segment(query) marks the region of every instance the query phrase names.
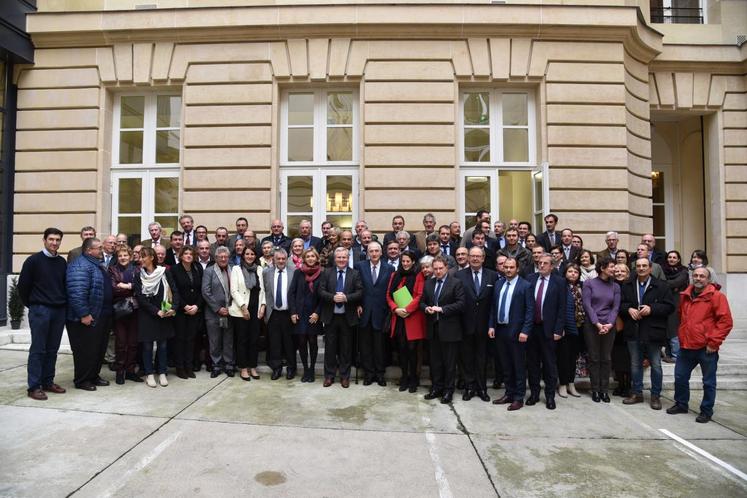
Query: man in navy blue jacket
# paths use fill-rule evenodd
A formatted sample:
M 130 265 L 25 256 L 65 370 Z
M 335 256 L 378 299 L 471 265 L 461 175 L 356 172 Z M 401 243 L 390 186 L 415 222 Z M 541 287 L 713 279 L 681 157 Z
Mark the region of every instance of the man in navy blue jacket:
M 555 392 L 557 384 L 557 366 L 555 348 L 555 343 L 563 337 L 566 315 L 567 290 L 564 280 L 553 272 L 552 257 L 548 254 L 544 254 L 538 258 L 538 272 L 529 276 L 528 280 L 532 288 L 532 294 L 534 302 L 533 330 L 528 343 L 527 360 L 529 377 L 530 395 L 526 403 L 529 407 L 539 402 L 540 380 L 541 373 L 544 377 L 546 408 L 555 409 Z
M 375 381 L 381 386 L 387 386 L 384 378 L 385 370 L 385 336 L 384 329 L 388 327 L 388 307 L 386 296 L 389 280 L 394 268 L 382 260 L 382 245 L 377 241 L 370 241 L 367 246 L 367 253 L 369 260 L 356 262 L 355 267 L 359 272 L 363 288 L 363 300 L 357 311 L 359 315 L 359 345 L 361 357 L 361 364 L 365 372 L 363 385 L 367 386 Z
M 506 391 L 502 397 L 493 401 L 494 404 L 509 404 L 508 411 L 520 410 L 524 404 L 524 397 L 526 390 L 526 343 L 532 331 L 534 308 L 531 285 L 518 275 L 519 270 L 517 259 L 510 257 L 505 260 L 503 267 L 505 279 L 499 280 L 494 292 L 494 298 L 490 316 L 488 334 L 500 342 L 498 348 L 504 372 Z

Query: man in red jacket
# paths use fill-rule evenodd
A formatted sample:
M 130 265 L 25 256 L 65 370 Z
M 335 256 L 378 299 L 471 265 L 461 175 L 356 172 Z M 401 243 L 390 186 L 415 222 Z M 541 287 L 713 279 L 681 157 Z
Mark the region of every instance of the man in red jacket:
M 716 375 L 719 347 L 732 329 L 733 321 L 726 296 L 720 292 L 715 284 L 711 282 L 713 270 L 709 267 L 701 267 L 694 270 L 692 278 L 693 282 L 680 296 L 680 323 L 678 334 L 681 347 L 675 366 L 675 404 L 666 411 L 670 414 L 687 413 L 689 398 L 689 382 L 692 371 L 697 365 L 701 366 L 703 378 L 703 396 L 696 422 L 707 423 L 711 419 L 716 396 Z

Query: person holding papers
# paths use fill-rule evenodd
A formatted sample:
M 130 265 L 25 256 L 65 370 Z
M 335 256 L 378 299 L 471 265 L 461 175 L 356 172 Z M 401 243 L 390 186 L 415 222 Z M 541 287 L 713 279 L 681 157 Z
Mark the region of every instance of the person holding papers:
M 391 337 L 396 338 L 399 352 L 399 360 L 402 373 L 399 386 L 399 392 L 407 390 L 411 393 L 416 393 L 419 382 L 417 367 L 417 350 L 419 342 L 425 338 L 425 317 L 419 306 L 424 286 L 425 279 L 416 264 L 414 256 L 411 252 L 406 251 L 401 254 L 398 268 L 390 277 L 387 293 L 387 302 L 392 312 L 391 325 Z

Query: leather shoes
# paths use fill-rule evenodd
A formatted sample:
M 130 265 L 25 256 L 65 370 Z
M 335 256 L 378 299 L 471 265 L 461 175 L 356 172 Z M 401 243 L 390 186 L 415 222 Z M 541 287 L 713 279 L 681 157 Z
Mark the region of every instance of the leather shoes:
M 447 391 L 440 400 L 441 404 L 448 404 L 452 403 L 453 399 L 453 392 L 449 391 Z
M 435 399 L 440 397 L 444 394 L 443 393 L 442 391 L 433 390 L 429 391 L 425 396 L 424 394 L 424 399 L 429 400 Z
M 235 372 L 234 369 L 226 369 L 226 371 L 225 372 L 228 377 L 233 377 L 235 376 Z
M 528 406 L 532 406 L 539 402 L 539 396 L 537 395 L 529 395 L 531 396 L 527 399 L 525 404 Z
M 546 408 L 550 410 L 555 410 L 556 408 L 556 404 L 554 399 L 550 399 L 546 401 Z
M 271 380 L 277 380 L 281 377 L 282 373 L 282 369 L 276 369 L 278 370 L 273 370 L 271 377 Z
M 400 384 L 399 389 L 398 387 L 399 392 L 403 392 L 409 389 L 407 384 Z
M 514 401 L 508 406 L 507 410 L 510 411 L 514 411 L 518 410 L 522 408 L 524 404 L 520 401 Z
M 473 391 L 469 390 L 470 389 L 465 389 L 463 394 L 462 399 L 463 401 L 467 401 L 471 400 L 474 395 Z
M 343 388 L 349 388 L 350 384 L 350 380 L 347 378 L 342 378 L 340 383 Z
M 96 391 L 97 389 L 95 385 L 89 382 L 85 382 L 76 386 L 77 389 L 85 390 L 86 391 Z
M 62 394 L 66 392 L 66 390 L 60 386 L 54 383 L 51 384 L 46 386 L 43 386 L 43 391 L 58 394 Z
M 181 368 L 177 368 L 176 370 L 176 374 L 178 378 L 184 379 L 188 379 L 189 377 L 187 373 L 186 369 Z
M 32 398 L 32 399 L 40 401 L 47 400 L 48 398 L 46 394 L 42 389 L 36 388 L 37 389 L 29 390 L 27 393 L 28 397 Z
M 323 387 L 330 387 L 333 383 L 334 382 L 332 378 L 325 378 L 323 383 Z
M 125 374 L 125 379 L 131 381 L 141 383 L 145 381 L 139 376 L 133 372 L 129 372 Z
M 596 403 L 598 403 L 601 401 L 600 394 L 599 392 L 593 391 L 592 394 L 592 401 Z
M 125 382 L 125 372 L 123 371 L 117 371 L 116 374 L 115 379 L 115 383 L 118 385 L 123 385 Z
M 377 384 L 381 387 L 386 387 L 387 383 L 384 379 L 384 378 L 379 377 L 377 380 Z
M 610 401 L 611 401 L 609 396 L 608 393 L 604 392 L 599 394 L 601 401 L 605 403 L 610 403 Z
M 675 404 L 668 409 L 667 408 L 666 413 L 671 415 L 678 414 L 683 414 L 688 413 L 689 410 L 677 404 Z
M 628 397 L 623 400 L 622 403 L 626 405 L 631 405 L 645 402 L 642 394 L 630 394 L 632 395 Z
M 286 378 L 287 380 L 291 380 L 295 378 L 296 376 L 296 369 L 287 369 L 286 374 Z
M 706 423 L 710 421 L 712 416 L 701 413 L 696 417 L 695 421 L 698 423 Z
M 464 379 L 460 379 L 457 381 L 456 388 L 459 390 L 463 390 L 465 387 L 465 383 Z
M 110 384 L 110 382 L 100 377 L 97 377 L 93 382 L 94 385 L 97 386 L 109 386 Z
M 418 389 L 418 387 L 417 385 L 413 385 L 409 387 L 408 392 L 411 393 L 416 393 Z
M 476 392 L 476 396 L 480 398 L 483 402 L 489 402 L 491 399 L 487 392 L 483 390 Z
M 218 377 L 221 373 L 221 371 L 219 370 L 212 370 L 210 376 L 210 378 L 214 378 Z
M 660 397 L 652 395 L 650 401 L 650 407 L 655 410 L 661 410 L 662 408 Z
M 374 381 L 370 378 L 365 378 L 363 382 L 363 385 L 366 386 L 370 386 L 373 382 Z
M 512 400 L 506 395 L 503 395 L 503 396 L 497 399 L 493 400 L 493 404 L 497 405 L 501 405 L 511 403 Z

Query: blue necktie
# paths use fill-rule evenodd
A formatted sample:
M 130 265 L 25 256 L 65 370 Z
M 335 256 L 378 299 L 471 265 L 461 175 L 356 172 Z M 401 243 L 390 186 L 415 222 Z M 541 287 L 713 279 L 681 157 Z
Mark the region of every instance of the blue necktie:
M 508 280 L 505 285 L 504 290 L 502 294 L 501 301 L 499 309 L 499 323 L 507 323 L 508 319 L 506 313 L 506 303 L 508 291 L 510 284 Z
M 443 280 L 439 279 L 436 286 L 434 295 L 435 305 L 438 306 L 438 302 L 443 282 Z
M 639 304 L 642 304 L 642 302 L 646 287 L 645 282 L 642 284 L 639 283 Z
M 336 286 L 336 292 L 343 292 L 344 290 L 344 280 L 343 276 L 344 272 L 343 270 L 338 270 L 338 276 Z M 336 304 L 337 309 L 340 310 L 343 308 L 343 304 Z
M 276 309 L 282 308 L 283 303 L 282 296 L 282 275 L 283 271 L 278 269 L 278 275 L 276 287 L 276 292 L 275 303 Z
M 449 245 L 441 245 L 443 254 L 447 255 L 451 255 L 449 253 Z
M 480 288 L 479 273 L 480 272 L 476 271 L 474 273 L 474 280 L 475 292 L 476 296 L 479 296 L 480 292 Z

